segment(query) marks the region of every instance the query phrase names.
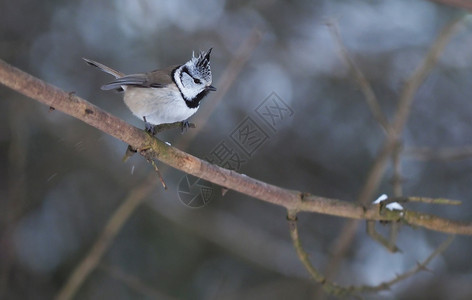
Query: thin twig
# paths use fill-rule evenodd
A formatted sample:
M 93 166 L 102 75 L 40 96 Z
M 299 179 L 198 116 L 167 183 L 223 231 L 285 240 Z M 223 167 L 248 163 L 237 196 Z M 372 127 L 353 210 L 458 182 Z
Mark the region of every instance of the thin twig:
M 402 252 L 401 251 L 396 245 L 398 233 L 399 233 L 400 227 L 402 223 L 398 222 L 390 222 L 389 235 L 389 241 L 388 245 L 387 245 L 389 249 L 398 248 L 398 251 Z
M 389 198 L 381 202 L 384 205 L 395 202 L 402 203 L 415 202 L 419 202 L 429 204 L 450 205 L 460 205 L 463 203 L 460 201 L 451 199 L 441 198 L 418 197 L 415 196 L 412 196 L 408 197 L 395 197 Z
M 398 143 L 396 148 L 393 152 L 392 154 L 393 174 L 392 178 L 393 192 L 394 197 L 401 197 L 403 194 L 403 181 L 401 160 L 402 150 L 402 144 Z
M 370 286 L 366 285 L 355 288 L 360 292 L 376 292 L 390 289 L 391 286 L 404 280 L 412 276 L 421 271 L 426 269 L 427 265 L 436 257 L 445 251 L 450 245 L 454 241 L 454 237 L 455 236 L 451 235 L 442 243 L 423 261 L 419 263 L 414 267 L 408 271 L 402 274 L 398 275 L 394 278 L 388 281 L 383 282 L 375 286 Z
M 140 154 L 145 158 L 148 163 L 150 163 L 154 170 L 158 175 L 162 185 L 165 190 L 167 190 L 167 186 L 158 167 L 157 166 L 152 155 L 149 151 L 151 151 L 148 149 L 146 150 L 140 151 Z
M 403 194 L 403 183 L 402 168 L 402 164 L 401 157 L 403 148 L 401 143 L 399 142 L 396 147 L 392 154 L 393 174 L 392 181 L 393 189 L 393 193 L 394 197 L 401 197 Z M 401 224 L 400 222 L 390 222 L 389 230 L 389 234 L 387 246 L 388 249 L 397 249 L 400 251 L 396 245 L 396 241 Z
M 366 231 L 369 236 L 375 241 L 377 241 L 380 245 L 384 246 L 387 250 L 393 253 L 398 252 L 402 252 L 401 249 L 396 246 L 395 241 L 393 238 L 385 239 L 387 238 L 383 237 L 380 233 L 379 234 L 375 228 L 375 226 L 376 222 L 372 221 L 367 221 L 366 224 Z M 390 237 L 395 237 L 397 233 L 391 233 Z M 398 224 L 397 222 L 393 222 L 392 224 Z
M 393 126 L 394 131 L 397 135 L 401 133 L 409 116 L 411 109 L 411 105 L 414 99 L 415 94 L 426 78 L 434 66 L 435 66 L 440 54 L 441 54 L 452 36 L 465 19 L 464 15 L 461 14 L 461 16 L 457 17 L 444 28 L 441 32 L 423 61 L 407 81 L 401 94 L 399 101 L 397 112 L 394 117 Z

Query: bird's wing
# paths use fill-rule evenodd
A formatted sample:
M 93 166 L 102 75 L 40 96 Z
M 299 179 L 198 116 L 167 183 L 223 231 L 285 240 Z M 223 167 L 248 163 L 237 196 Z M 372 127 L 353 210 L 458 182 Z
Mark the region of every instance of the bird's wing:
M 120 89 L 124 85 L 139 87 L 157 88 L 161 88 L 173 83 L 172 75 L 172 71 L 179 66 L 172 66 L 165 69 L 160 70 L 156 70 L 145 74 L 133 74 L 124 76 L 117 79 L 101 87 L 103 90 L 107 90 Z
M 134 86 L 149 87 L 148 81 L 146 75 L 147 74 L 130 74 L 132 75 L 128 75 L 118 78 L 111 82 L 106 84 L 101 87 L 102 90 L 107 90 L 120 89 L 122 85 L 123 86 L 129 85 Z

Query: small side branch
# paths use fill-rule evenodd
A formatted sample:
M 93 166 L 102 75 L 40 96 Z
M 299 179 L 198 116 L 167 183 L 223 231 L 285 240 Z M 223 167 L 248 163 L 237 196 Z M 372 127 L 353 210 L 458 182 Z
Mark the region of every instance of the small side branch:
M 340 296 L 345 295 L 352 293 L 352 287 L 343 287 L 330 282 L 314 267 L 310 261 L 308 253 L 304 249 L 301 244 L 298 231 L 296 214 L 290 213 L 287 218 L 290 232 L 291 239 L 296 251 L 299 258 L 302 263 L 311 276 L 314 281 L 322 285 L 325 292 L 331 294 Z
M 167 186 L 157 165 L 151 153 L 149 151 L 151 150 L 143 150 L 139 153 L 148 161 L 146 162 L 150 163 L 154 170 L 158 175 L 161 183 L 164 189 L 167 190 Z
M 411 196 L 409 197 L 395 197 L 389 198 L 381 202 L 381 204 L 385 206 L 386 205 L 395 202 L 401 203 L 416 202 L 424 203 L 428 204 L 449 205 L 461 205 L 462 202 L 457 200 L 442 198 L 435 198 L 423 197 Z
M 297 223 L 296 214 L 290 213 L 288 217 L 288 223 L 292 242 L 299 258 L 305 268 L 311 276 L 314 281 L 322 285 L 324 291 L 329 294 L 338 296 L 355 295 L 370 292 L 377 292 L 390 289 L 393 285 L 410 277 L 422 270 L 426 270 L 427 265 L 437 256 L 445 251 L 453 241 L 454 236 L 451 236 L 445 241 L 432 253 L 423 261 L 405 273 L 398 275 L 394 278 L 388 281 L 383 282 L 377 285 L 364 285 L 356 286 L 352 285 L 346 286 L 342 286 L 329 281 L 313 265 L 310 260 L 308 254 L 304 249 L 300 241 Z
M 366 227 L 366 231 L 369 236 L 383 246 L 388 250 L 393 253 L 398 252 L 402 252 L 395 244 L 398 227 L 395 226 L 394 231 L 390 231 L 390 237 L 388 240 L 379 233 L 376 231 L 375 226 L 376 222 L 372 221 L 367 221 Z M 395 222 L 391 224 L 399 224 Z

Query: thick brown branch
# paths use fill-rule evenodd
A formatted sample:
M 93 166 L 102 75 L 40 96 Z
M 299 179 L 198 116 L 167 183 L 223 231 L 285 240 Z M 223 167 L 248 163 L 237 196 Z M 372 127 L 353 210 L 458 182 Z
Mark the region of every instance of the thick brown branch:
M 168 165 L 187 173 L 207 180 L 216 184 L 273 204 L 284 207 L 293 212 L 301 211 L 314 212 L 355 219 L 382 220 L 398 220 L 402 218 L 399 211 L 381 215 L 377 206 L 372 206 L 367 209 L 360 205 L 338 200 L 316 196 L 296 191 L 284 189 L 252 178 L 242 174 L 216 166 L 170 146 L 141 130 L 106 112 L 72 93 L 67 93 L 32 76 L 0 60 L 0 82 L 9 87 L 25 95 L 72 116 L 99 129 L 104 132 L 119 139 L 137 149 L 147 150 L 146 153 Z M 411 212 L 411 214 L 405 214 L 405 220 L 410 224 L 442 232 L 472 235 L 472 224 L 452 221 L 433 216 Z

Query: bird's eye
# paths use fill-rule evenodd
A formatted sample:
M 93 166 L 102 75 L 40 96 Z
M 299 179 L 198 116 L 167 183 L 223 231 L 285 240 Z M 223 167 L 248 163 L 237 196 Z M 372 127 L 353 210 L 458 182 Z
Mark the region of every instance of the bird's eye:
M 199 79 L 195 78 L 194 79 L 194 83 L 196 84 L 200 84 L 201 82 Z

